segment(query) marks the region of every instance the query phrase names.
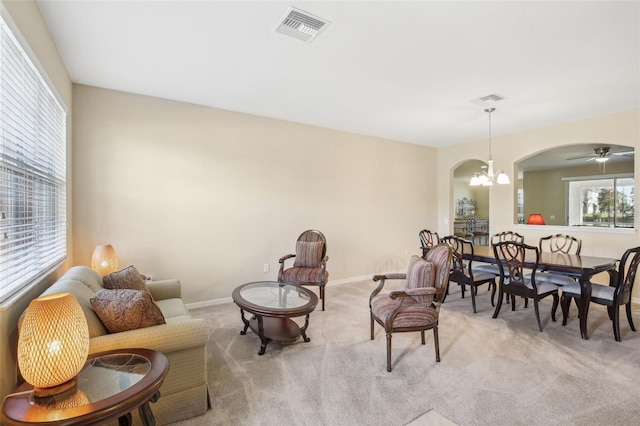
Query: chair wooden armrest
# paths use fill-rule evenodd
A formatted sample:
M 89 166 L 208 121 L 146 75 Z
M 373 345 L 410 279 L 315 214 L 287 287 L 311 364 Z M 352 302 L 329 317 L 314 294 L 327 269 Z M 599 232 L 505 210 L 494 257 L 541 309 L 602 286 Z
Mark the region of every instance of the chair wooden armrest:
M 285 260 L 295 257 L 295 254 L 288 254 L 283 256 L 279 259 L 279 263 L 283 264 Z

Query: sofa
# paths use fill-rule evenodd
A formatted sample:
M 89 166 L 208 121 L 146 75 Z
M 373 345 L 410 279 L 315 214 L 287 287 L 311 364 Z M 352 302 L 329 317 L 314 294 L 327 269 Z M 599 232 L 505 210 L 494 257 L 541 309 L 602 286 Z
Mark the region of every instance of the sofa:
M 202 415 L 211 407 L 207 381 L 207 359 L 206 346 L 210 335 L 205 320 L 192 318 L 189 314 L 181 298 L 181 289 L 179 280 L 147 281 L 146 285 L 153 299 L 164 316 L 165 324 L 113 333 L 109 333 L 92 307 L 90 299 L 103 288 L 103 280 L 99 274 L 84 265 L 71 268 L 41 295 L 65 292 L 72 293 L 81 305 L 87 320 L 90 338 L 89 354 L 115 349 L 135 347 L 153 349 L 166 354 L 170 364 L 169 371 L 160 389 L 160 399 L 151 405 L 157 424 L 162 425 Z M 132 413 L 134 424 L 142 424 L 138 414 Z

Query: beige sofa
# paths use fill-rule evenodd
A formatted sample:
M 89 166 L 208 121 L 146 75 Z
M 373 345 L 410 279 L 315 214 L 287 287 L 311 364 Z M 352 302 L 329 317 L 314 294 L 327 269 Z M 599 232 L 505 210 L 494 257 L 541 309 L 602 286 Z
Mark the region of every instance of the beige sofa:
M 161 398 L 151 405 L 157 424 L 161 425 L 197 416 L 203 415 L 210 406 L 207 379 L 207 361 L 206 346 L 209 336 L 209 331 L 204 320 L 191 318 L 181 298 L 181 289 L 179 280 L 147 282 L 147 286 L 165 318 L 166 324 L 111 334 L 109 334 L 92 308 L 90 298 L 102 288 L 102 278 L 92 269 L 82 266 L 77 266 L 70 269 L 42 294 L 65 292 L 73 293 L 84 311 L 88 323 L 90 338 L 90 354 L 113 349 L 137 347 L 156 350 L 166 354 L 170 363 L 170 369 L 160 389 Z M 138 413 L 133 413 L 134 424 L 141 424 Z

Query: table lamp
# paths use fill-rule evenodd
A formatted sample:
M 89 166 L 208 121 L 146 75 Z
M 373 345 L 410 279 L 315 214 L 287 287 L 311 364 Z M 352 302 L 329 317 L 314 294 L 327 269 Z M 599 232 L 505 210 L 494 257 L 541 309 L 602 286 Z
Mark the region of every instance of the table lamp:
M 19 333 L 17 355 L 20 371 L 26 382 L 34 386 L 33 395 L 35 402 L 76 389 L 78 374 L 84 366 L 89 352 L 89 332 L 85 315 L 75 296 L 69 293 L 58 293 L 39 297 L 31 301 L 25 313 Z
M 92 256 L 91 267 L 102 276 L 105 276 L 118 270 L 118 259 L 115 251 L 111 244 L 103 244 L 96 246 Z
M 542 214 L 530 214 L 530 215 L 527 221 L 527 224 L 538 225 L 545 225 L 545 222 Z

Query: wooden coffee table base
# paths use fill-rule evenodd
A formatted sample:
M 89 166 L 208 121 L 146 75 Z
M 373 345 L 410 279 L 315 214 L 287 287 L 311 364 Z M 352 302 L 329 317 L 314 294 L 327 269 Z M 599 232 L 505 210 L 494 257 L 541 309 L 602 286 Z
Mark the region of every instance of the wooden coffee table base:
M 294 342 L 302 335 L 304 342 L 309 342 L 310 338 L 306 336 L 306 330 L 309 324 L 309 313 L 305 317 L 305 324 L 301 329 L 297 323 L 289 318 L 271 317 L 254 314 L 250 320 L 245 319 L 244 310 L 241 309 L 241 314 L 242 320 L 245 325 L 240 334 L 244 336 L 249 328 L 261 338 L 261 346 L 258 355 L 264 355 L 267 344 L 271 342 L 284 343 L 290 343 Z

